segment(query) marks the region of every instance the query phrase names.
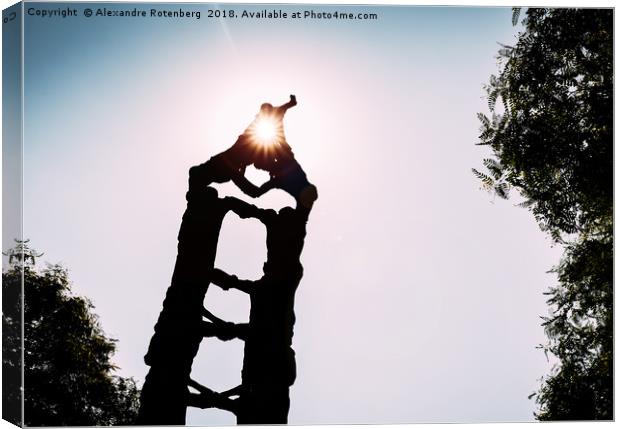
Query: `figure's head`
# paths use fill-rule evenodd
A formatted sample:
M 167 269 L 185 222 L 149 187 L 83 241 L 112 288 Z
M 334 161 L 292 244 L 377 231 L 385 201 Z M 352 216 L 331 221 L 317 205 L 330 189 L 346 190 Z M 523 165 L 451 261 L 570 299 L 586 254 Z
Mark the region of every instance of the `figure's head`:
M 190 186 L 190 188 L 186 194 L 186 199 L 188 203 L 188 207 L 191 207 L 195 210 L 203 210 L 211 206 L 215 203 L 218 198 L 218 194 L 217 190 L 209 186 L 204 186 L 204 183 L 199 186 Z
M 263 103 L 260 108 L 260 114 L 271 114 L 273 110 L 273 105 L 269 103 Z
M 218 198 L 218 191 L 214 188 L 210 186 L 208 186 L 204 188 L 204 195 L 206 199 L 210 200 L 214 200 Z
M 279 210 L 278 215 L 282 222 L 286 222 L 294 219 L 295 217 L 296 211 L 292 207 L 286 206 Z

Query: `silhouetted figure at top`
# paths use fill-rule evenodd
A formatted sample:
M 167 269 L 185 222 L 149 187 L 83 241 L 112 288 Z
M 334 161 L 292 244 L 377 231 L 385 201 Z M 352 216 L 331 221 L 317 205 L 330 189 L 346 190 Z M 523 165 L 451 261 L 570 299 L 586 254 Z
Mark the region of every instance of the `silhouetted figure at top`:
M 275 108 L 266 103 L 261 106 L 261 111 L 253 123 L 246 132 L 253 140 L 257 139 L 256 132 L 248 131 L 265 119 L 272 120 L 276 128 L 276 137 L 260 150 L 256 150 L 252 157 L 253 165 L 257 168 L 269 172 L 271 178 L 259 187 L 246 187 L 248 196 L 259 197 L 271 189 L 281 189 L 293 196 L 298 204 L 309 210 L 317 198 L 317 191 L 315 186 L 308 181 L 306 174 L 294 157 L 294 153 L 284 137 L 282 119 L 287 109 L 297 104 L 295 96 L 291 95 L 291 100 L 286 104 Z
M 249 324 L 230 324 L 221 327 L 224 336 L 236 336 L 245 341 L 244 357 L 242 375 L 242 385 L 226 393 L 227 395 L 240 394 L 237 414 L 239 424 L 263 424 L 286 423 L 289 409 L 289 386 L 293 384 L 296 376 L 294 351 L 291 347 L 295 320 L 294 307 L 295 293 L 303 274 L 300 256 L 303 248 L 309 211 L 302 206 L 296 209 L 285 207 L 279 211 L 260 209 L 250 204 L 238 202 L 234 211 L 242 217 L 253 217 L 259 219 L 267 227 L 267 261 L 263 266 L 264 276 L 257 281 L 241 280 L 218 269 L 213 270 L 212 282 L 224 289 L 234 288 L 249 294 L 251 302 Z
M 288 109 L 297 105 L 296 95 L 291 94 L 289 102 L 277 107 L 273 107 L 270 103 L 262 103 L 260 111 L 260 115 L 265 115 L 273 117 L 276 120 L 282 122 L 284 115 Z
M 262 157 L 257 140 L 257 127 L 260 128 L 262 121 L 270 121 L 277 135 L 283 139 L 283 117 L 287 110 L 296 105 L 295 95 L 291 95 L 289 102 L 281 106 L 275 107 L 268 103 L 262 104 L 260 110 L 250 125 L 230 148 L 211 158 L 205 163 L 191 168 L 189 180 L 190 188 L 197 186 L 205 186 L 211 183 L 223 183 L 231 180 L 246 194 L 253 197 L 261 195 L 259 188 L 246 179 L 244 175 L 246 167 L 254 162 L 257 157 Z
M 271 145 L 285 140 L 284 133 L 283 119 L 287 110 L 297 105 L 296 96 L 291 94 L 289 102 L 276 107 L 269 103 L 262 104 L 258 113 L 252 123 L 244 130 L 244 135 L 248 135 L 255 140 L 259 140 L 266 137 Z M 269 129 L 268 136 L 262 136 L 260 131 L 268 131 L 261 129 L 262 125 Z M 254 143 L 262 144 L 260 142 L 254 141 Z

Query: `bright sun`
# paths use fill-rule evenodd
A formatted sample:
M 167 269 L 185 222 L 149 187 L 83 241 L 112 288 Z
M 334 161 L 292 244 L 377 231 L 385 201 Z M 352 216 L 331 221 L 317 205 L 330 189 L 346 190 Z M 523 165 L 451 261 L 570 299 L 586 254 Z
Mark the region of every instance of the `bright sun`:
M 258 119 L 254 125 L 253 136 L 256 142 L 257 143 L 263 146 L 268 146 L 273 144 L 277 141 L 278 133 L 277 124 L 272 118 L 264 117 Z

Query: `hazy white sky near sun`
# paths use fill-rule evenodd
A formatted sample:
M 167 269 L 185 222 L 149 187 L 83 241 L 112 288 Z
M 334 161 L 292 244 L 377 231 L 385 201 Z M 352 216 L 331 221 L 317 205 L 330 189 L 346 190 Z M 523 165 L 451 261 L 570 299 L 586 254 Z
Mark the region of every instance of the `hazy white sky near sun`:
M 527 398 L 551 366 L 536 345 L 545 342 L 539 316 L 548 314 L 543 293 L 555 280 L 548 272 L 561 254 L 540 232 L 531 214 L 516 206 L 518 196 L 507 202 L 483 193 L 470 168 L 479 167 L 489 151 L 476 145 L 479 125 L 475 113 L 487 110 L 482 86 L 496 70 L 497 42 L 511 44 L 515 37 L 510 8 L 336 7 L 380 14 L 375 22 L 208 20 L 204 5 L 185 5 L 204 14 L 201 20 L 129 20 L 123 19 L 25 20 L 25 131 L 24 232 L 35 248 L 46 253 L 43 260 L 68 266 L 75 292 L 91 298 L 105 331 L 119 340 L 115 361 L 123 375 L 143 380 L 147 370 L 142 360 L 169 282 L 176 254 L 176 237 L 184 208 L 188 169 L 230 146 L 266 100 L 279 105 L 296 93 L 299 105 L 287 113 L 284 130 L 298 160 L 320 192 L 311 216 L 302 261 L 306 271 L 297 294 L 294 346 L 297 354 L 298 378 L 291 390 L 290 424 L 532 421 L 535 403 Z M 242 221 L 230 213 L 222 226 L 216 265 L 243 278 L 259 278 L 265 255 L 265 230 L 258 221 Z M 204 340 L 194 364 L 194 378 L 217 390 L 233 387 L 240 379 L 242 343 Z M 243 294 L 210 289 L 205 303 L 215 313 L 233 321 L 247 320 L 249 303 Z M 231 414 L 212 410 L 190 410 L 189 424 L 234 424 Z M 292 204 L 292 198 L 274 190 L 254 203 L 264 207 Z M 222 195 L 242 196 L 230 184 L 217 187 Z M 276 6 L 284 11 L 303 10 L 311 6 Z M 234 10 L 262 10 L 265 6 L 234 6 Z M 265 179 L 259 172 L 250 172 L 257 183 Z M 313 6 L 314 10 L 334 10 L 334 6 Z M 3 237 L 5 249 L 13 237 Z

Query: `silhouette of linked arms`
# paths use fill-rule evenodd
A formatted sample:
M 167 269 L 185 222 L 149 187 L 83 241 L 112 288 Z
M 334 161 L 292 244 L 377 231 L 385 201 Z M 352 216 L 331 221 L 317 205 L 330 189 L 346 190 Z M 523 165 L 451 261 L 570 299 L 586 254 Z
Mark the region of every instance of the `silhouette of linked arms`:
M 261 196 L 270 190 L 279 187 L 278 183 L 271 179 L 259 186 L 257 186 L 253 183 L 248 180 L 243 174 L 239 173 L 234 176 L 232 180 L 239 188 L 243 192 L 247 195 L 253 198 L 257 198 Z
M 205 337 L 215 337 L 223 341 L 228 341 L 237 338 L 242 340 L 246 340 L 249 325 L 246 323 L 239 323 L 227 322 L 215 316 L 205 308 L 202 308 L 202 316 L 206 318 L 211 322 L 201 321 L 201 334 Z
M 224 197 L 223 201 L 227 209 L 234 212 L 236 214 L 241 218 L 245 219 L 250 218 L 255 218 L 265 224 L 269 223 L 276 219 L 277 215 L 275 211 L 271 209 L 262 209 L 238 199 L 234 197 Z
M 220 287 L 224 290 L 235 289 L 239 290 L 248 294 L 252 294 L 256 286 L 257 281 L 245 280 L 239 279 L 237 276 L 228 274 L 217 268 L 213 268 L 212 277 L 211 279 L 212 283 Z
M 245 388 L 242 384 L 226 391 L 224 391 L 220 393 L 221 395 L 226 397 L 239 396 L 246 390 Z
M 199 394 L 193 393 L 189 393 L 187 401 L 187 405 L 193 407 L 205 409 L 208 408 L 216 408 L 228 411 L 237 414 L 239 408 L 237 400 L 229 398 L 229 395 L 218 393 L 210 389 L 191 379 L 190 378 L 187 385 L 199 391 Z
M 280 189 L 288 193 L 294 198 L 299 206 L 307 208 L 309 212 L 318 197 L 317 187 L 309 182 L 306 174 L 300 165 L 296 160 L 289 146 L 284 142 L 279 153 L 278 162 L 272 165 L 266 167 L 270 173 L 270 179 L 259 187 L 255 194 L 259 196 L 275 188 Z
M 264 194 L 266 190 L 264 191 L 259 187 L 254 184 L 246 178 L 242 172 L 238 172 L 233 175 L 232 178 L 233 183 L 243 192 L 247 195 L 253 198 L 257 198 Z
M 212 157 L 204 163 L 194 166 L 189 169 L 189 185 L 190 189 L 208 186 L 213 183 L 223 183 L 230 180 L 241 190 L 248 195 L 255 198 L 261 195 L 258 187 L 250 181 L 244 176 L 246 167 L 252 162 L 251 157 L 251 152 L 248 147 L 248 137 L 242 135 L 238 139 L 230 148 Z

